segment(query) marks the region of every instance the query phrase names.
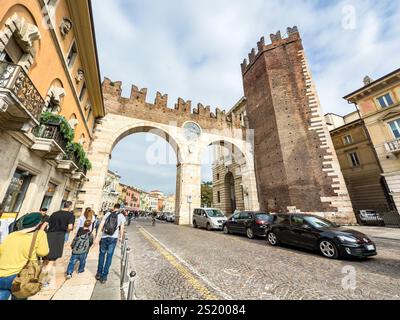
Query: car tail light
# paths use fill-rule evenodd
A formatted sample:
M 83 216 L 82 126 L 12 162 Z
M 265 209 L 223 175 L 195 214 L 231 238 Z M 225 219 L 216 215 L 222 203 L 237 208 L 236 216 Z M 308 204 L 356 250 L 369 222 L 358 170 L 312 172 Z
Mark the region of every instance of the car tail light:
M 261 225 L 263 225 L 267 222 L 260 220 L 256 220 L 256 224 Z

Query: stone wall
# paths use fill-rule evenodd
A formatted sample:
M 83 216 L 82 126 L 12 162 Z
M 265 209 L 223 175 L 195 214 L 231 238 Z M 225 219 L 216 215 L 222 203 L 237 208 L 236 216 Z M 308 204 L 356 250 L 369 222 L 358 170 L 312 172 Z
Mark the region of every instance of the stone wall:
M 261 209 L 277 212 L 300 211 L 306 213 L 316 213 L 340 222 L 353 223 L 355 219 L 348 193 L 323 115 L 317 94 L 307 62 L 298 29 L 294 27 L 287 30 L 288 38 L 282 38 L 281 33 L 271 35 L 271 44 L 266 45 L 263 37 L 258 44 L 258 50 L 253 49 L 249 55 L 249 61 L 245 60 L 242 65 L 245 95 L 247 99 L 247 112 L 250 128 L 255 130 L 255 162 L 258 190 Z

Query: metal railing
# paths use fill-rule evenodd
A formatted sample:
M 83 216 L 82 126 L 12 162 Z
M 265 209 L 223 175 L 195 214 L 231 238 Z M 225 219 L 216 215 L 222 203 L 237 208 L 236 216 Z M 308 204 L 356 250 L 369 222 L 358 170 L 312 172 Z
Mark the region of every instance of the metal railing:
M 121 247 L 121 265 L 120 282 L 120 286 L 121 290 L 124 294 L 126 300 L 134 300 L 135 292 L 135 282 L 136 272 L 132 270 L 131 271 L 130 260 L 131 248 L 128 247 L 128 238 L 125 230 L 123 237 L 123 241 Z M 128 282 L 128 289 L 126 294 L 125 287 Z
M 45 102 L 44 100 L 27 74 L 21 66 L 10 63 L 4 61 L 0 61 L 0 89 L 6 89 L 13 93 L 30 114 L 37 120 L 39 121 L 42 112 L 45 106 Z
M 386 150 L 390 152 L 400 152 L 400 139 L 396 139 L 396 140 L 389 142 L 385 144 Z
M 58 124 L 48 123 L 50 124 L 42 124 L 39 126 L 34 128 L 32 132 L 36 136 L 34 137 L 53 140 L 64 150 L 66 150 L 67 144 L 67 140 L 61 132 L 60 127 Z

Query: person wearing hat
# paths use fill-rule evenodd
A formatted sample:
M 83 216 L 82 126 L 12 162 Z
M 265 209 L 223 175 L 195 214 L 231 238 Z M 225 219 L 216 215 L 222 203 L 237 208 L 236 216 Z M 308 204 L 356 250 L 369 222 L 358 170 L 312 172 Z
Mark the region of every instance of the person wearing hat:
M 25 215 L 22 224 L 22 230 L 9 234 L 0 247 L 0 300 L 8 300 L 11 294 L 11 289 L 13 281 L 23 268 L 28 261 L 29 253 L 33 238 L 34 233 L 37 231 L 42 222 L 42 214 L 38 212 Z M 33 253 L 32 258 L 41 257 L 45 257 L 49 252 L 49 248 L 46 233 L 39 229 Z

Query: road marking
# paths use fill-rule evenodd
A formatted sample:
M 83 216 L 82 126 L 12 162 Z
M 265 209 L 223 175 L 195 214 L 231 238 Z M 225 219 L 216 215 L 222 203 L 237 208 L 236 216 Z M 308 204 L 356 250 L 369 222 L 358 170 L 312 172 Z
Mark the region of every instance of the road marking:
M 218 300 L 219 298 L 208 290 L 198 279 L 199 278 L 210 287 L 214 289 L 220 296 L 227 300 L 233 300 L 233 298 L 223 292 L 195 270 L 192 266 L 181 258 L 176 254 L 169 249 L 150 233 L 142 227 L 138 225 L 138 228 L 141 233 L 162 255 L 167 261 L 179 271 L 182 275 L 202 296 L 206 300 Z M 197 278 L 195 276 L 196 274 Z

